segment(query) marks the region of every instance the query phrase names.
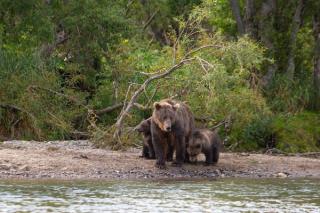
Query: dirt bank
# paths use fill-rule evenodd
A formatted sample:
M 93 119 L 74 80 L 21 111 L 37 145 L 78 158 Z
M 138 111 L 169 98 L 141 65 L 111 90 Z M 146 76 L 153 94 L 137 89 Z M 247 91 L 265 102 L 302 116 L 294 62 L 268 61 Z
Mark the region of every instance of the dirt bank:
M 137 149 L 130 149 L 126 151 L 114 151 L 94 148 L 88 141 L 64 141 L 42 142 L 12 141 L 6 141 L 0 144 L 0 178 L 45 179 L 93 179 L 97 178 L 108 179 L 134 179 L 167 178 L 204 178 L 227 177 L 248 177 L 253 178 L 286 177 L 292 178 L 301 177 L 320 178 L 320 159 L 314 158 L 279 156 L 256 154 L 222 153 L 219 163 L 215 166 L 192 165 L 186 164 L 181 168 L 172 167 L 168 163 L 168 169 L 162 170 L 154 168 L 154 160 L 146 160 L 139 157 L 141 152 Z

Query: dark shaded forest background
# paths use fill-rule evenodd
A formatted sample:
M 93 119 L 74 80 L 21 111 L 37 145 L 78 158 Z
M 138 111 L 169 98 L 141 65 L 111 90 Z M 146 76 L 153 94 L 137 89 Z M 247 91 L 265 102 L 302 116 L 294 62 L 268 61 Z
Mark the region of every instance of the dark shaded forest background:
M 213 127 L 218 124 L 227 148 L 233 150 L 263 150 L 273 148 L 287 152 L 307 152 L 320 151 L 320 2 L 316 0 L 161 0 L 30 0 L 26 1 L 10 0 L 0 0 L 0 140 L 11 139 L 56 140 L 91 138 L 100 146 L 107 145 L 118 147 L 136 144 L 138 140 L 131 130 L 141 120 L 150 116 L 153 102 L 165 98 L 174 98 L 188 103 L 195 115 L 199 126 Z M 163 73 L 167 74 L 143 84 L 148 79 Z

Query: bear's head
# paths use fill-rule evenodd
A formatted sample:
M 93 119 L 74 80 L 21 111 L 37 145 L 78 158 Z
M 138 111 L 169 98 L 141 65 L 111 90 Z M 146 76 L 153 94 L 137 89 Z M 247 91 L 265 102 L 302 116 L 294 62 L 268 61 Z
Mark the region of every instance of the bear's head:
M 152 117 L 153 120 L 162 131 L 167 132 L 171 132 L 176 121 L 177 116 L 176 115 L 177 108 L 179 107 L 179 104 L 175 104 L 169 101 L 161 101 L 159 102 L 155 102 L 154 105 L 154 109 Z
M 187 149 L 189 156 L 191 162 L 195 162 L 197 161 L 197 157 L 202 151 L 203 142 L 204 138 L 203 140 L 201 133 L 200 135 L 198 131 L 194 132 L 192 136 L 189 141 Z
M 151 124 L 151 120 L 150 118 L 145 120 L 144 120 L 134 129 L 140 133 L 144 133 L 146 134 L 151 132 L 150 130 Z

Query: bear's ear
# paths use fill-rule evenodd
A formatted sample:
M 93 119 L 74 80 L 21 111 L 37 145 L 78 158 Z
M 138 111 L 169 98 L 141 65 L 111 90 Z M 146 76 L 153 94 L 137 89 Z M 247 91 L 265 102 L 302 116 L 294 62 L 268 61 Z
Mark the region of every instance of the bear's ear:
M 155 102 L 154 104 L 154 108 L 157 110 L 158 110 L 162 107 L 161 106 L 159 102 Z

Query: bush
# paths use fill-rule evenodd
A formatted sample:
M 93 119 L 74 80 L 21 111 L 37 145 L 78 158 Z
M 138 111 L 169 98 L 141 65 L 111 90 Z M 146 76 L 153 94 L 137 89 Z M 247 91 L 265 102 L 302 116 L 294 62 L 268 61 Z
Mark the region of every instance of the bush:
M 295 115 L 285 116 L 280 116 L 276 117 L 272 125 L 273 130 L 276 135 L 276 148 L 286 152 L 307 152 L 320 151 L 320 114 L 311 112 L 303 112 Z
M 243 129 L 243 141 L 245 141 L 245 143 L 241 144 L 241 148 L 247 150 L 253 150 L 274 148 L 275 144 L 274 145 L 273 137 L 274 133 L 272 127 L 272 121 L 271 117 L 266 117 L 258 119 L 257 119 L 253 121 Z
M 278 112 L 289 112 L 294 113 L 299 112 L 307 108 L 309 104 L 312 97 L 311 96 L 312 92 L 311 91 L 312 81 L 310 78 L 297 80 L 288 80 L 285 75 L 279 75 L 275 77 L 275 78 L 266 93 L 267 100 L 272 110 Z

